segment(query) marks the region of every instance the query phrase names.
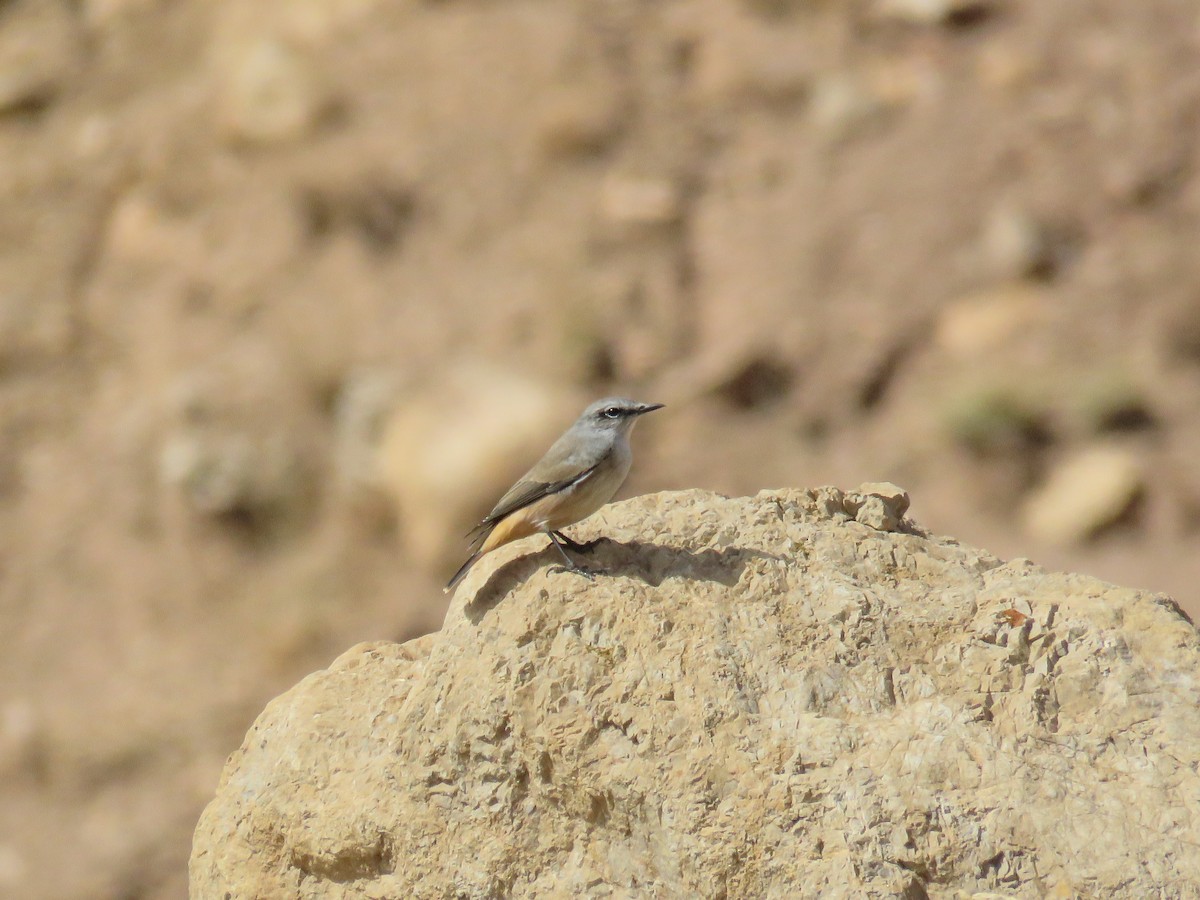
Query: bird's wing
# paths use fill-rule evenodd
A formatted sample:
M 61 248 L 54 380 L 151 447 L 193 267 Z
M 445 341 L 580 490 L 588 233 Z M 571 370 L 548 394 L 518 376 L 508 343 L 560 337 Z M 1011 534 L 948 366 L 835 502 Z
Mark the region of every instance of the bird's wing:
M 468 535 L 472 537 L 471 546 L 479 545 L 501 520 L 543 498 L 566 489 L 582 481 L 598 468 L 603 460 L 583 469 L 575 460 L 568 456 L 556 462 L 551 460 L 549 452 L 546 458 L 509 489 L 493 509 Z M 530 477 L 536 471 L 538 478 Z

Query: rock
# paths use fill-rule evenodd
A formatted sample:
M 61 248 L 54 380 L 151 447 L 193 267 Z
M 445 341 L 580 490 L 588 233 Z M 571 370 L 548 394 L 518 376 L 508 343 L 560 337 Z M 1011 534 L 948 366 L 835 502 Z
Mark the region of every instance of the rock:
M 902 488 L 887 482 L 879 483 L 864 483 L 857 491 L 846 493 L 844 505 L 846 512 L 858 522 L 880 531 L 896 531 L 910 505 L 910 495 Z
M 298 139 L 314 127 L 327 101 L 317 86 L 314 74 L 303 54 L 285 42 L 267 37 L 231 46 L 218 64 L 218 76 L 221 82 L 219 114 L 227 134 L 233 141 L 253 144 L 278 143 Z
M 116 202 L 106 230 L 105 255 L 112 257 L 121 267 L 144 266 L 151 267 L 164 265 L 184 267 L 189 259 L 204 258 L 203 236 L 193 224 L 179 217 L 168 214 L 161 205 L 143 191 L 135 189 L 124 195 Z
M 1017 279 L 1048 274 L 1053 271 L 1053 254 L 1047 229 L 1023 208 L 1003 203 L 991 211 L 982 230 L 980 252 L 983 270 L 990 276 L 1000 280 Z
M 1025 332 L 1043 316 L 1047 301 L 1045 290 L 1030 285 L 1015 283 L 976 292 L 953 302 L 941 312 L 935 326 L 934 338 L 937 345 L 951 355 L 962 358 L 973 357 L 1002 345 L 1010 339 Z
M 163 483 L 183 490 L 193 508 L 203 514 L 213 516 L 253 515 L 276 508 L 291 495 L 296 478 L 296 462 L 283 436 L 278 433 L 264 436 L 241 431 L 227 432 L 205 428 L 177 431 L 164 441 L 159 460 L 159 474 Z
M 395 406 L 383 426 L 377 459 L 379 480 L 396 505 L 404 545 L 417 561 L 433 569 L 445 569 L 465 555 L 464 533 L 489 510 L 514 480 L 539 458 L 584 405 L 578 398 L 539 381 L 528 380 L 490 367 L 472 364 L 452 367 L 443 375 L 398 391 Z
M 605 220 L 619 226 L 651 226 L 672 224 L 681 218 L 683 210 L 683 198 L 677 186 L 665 178 L 612 175 L 604 183 L 600 199 L 600 211 Z
M 884 533 L 848 520 L 846 494 L 824 489 L 770 491 L 737 500 L 697 491 L 647 496 L 608 507 L 577 530 L 576 538 L 600 538 L 589 564 L 608 573 L 592 581 L 555 569 L 544 539 L 528 538 L 493 553 L 462 582 L 440 632 L 408 644 L 361 644 L 269 704 L 229 762 L 196 830 L 190 866 L 192 900 L 229 897 L 886 896 L 1166 896 L 1187 894 L 1199 880 L 1200 637 L 1171 600 L 1013 561 L 916 533 Z
M 1025 503 L 1022 518 L 1026 530 L 1033 538 L 1057 544 L 1068 544 L 1082 542 L 1123 517 L 1143 491 L 1143 477 L 1137 457 L 1132 451 L 1120 447 L 1096 446 L 1085 449 L 1060 463 Z
M 917 102 L 934 100 L 942 93 L 943 74 L 919 59 L 899 58 L 875 61 L 861 68 L 834 70 L 815 78 L 809 99 L 808 111 L 812 121 L 827 141 L 836 142 L 852 138 Z
M 378 461 L 383 434 L 395 406 L 399 388 L 399 379 L 394 373 L 382 370 L 363 370 L 351 374 L 345 381 L 334 400 L 335 469 L 341 483 L 351 490 L 382 490 L 384 486 Z
M 311 432 L 313 421 L 292 407 L 285 381 L 286 370 L 267 344 L 249 340 L 202 365 L 180 372 L 163 392 L 164 420 L 157 456 L 159 482 L 179 492 L 192 512 L 264 534 L 277 534 L 282 526 L 299 524 L 310 510 L 315 488 L 312 463 L 305 451 L 305 435 Z
M 983 0 L 879 0 L 875 7 L 879 17 L 896 20 L 915 25 L 940 25 L 954 22 L 971 21 L 987 13 L 992 4 Z
M 873 88 L 869 81 L 858 74 L 834 72 L 819 78 L 814 82 L 809 105 L 809 112 L 815 125 L 830 139 L 841 140 L 877 119 L 887 110 L 887 103 Z
M 589 81 L 557 86 L 549 92 L 542 102 L 537 124 L 537 143 L 542 153 L 551 158 L 566 158 L 598 154 L 618 136 L 623 125 L 624 112 L 618 90 L 612 83 L 597 77 Z

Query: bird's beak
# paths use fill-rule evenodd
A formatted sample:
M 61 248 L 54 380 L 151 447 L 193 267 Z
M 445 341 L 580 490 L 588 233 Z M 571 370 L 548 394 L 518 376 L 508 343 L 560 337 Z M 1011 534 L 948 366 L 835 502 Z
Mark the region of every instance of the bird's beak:
M 664 404 L 660 403 L 654 403 L 652 404 L 641 404 L 635 413 L 639 416 L 664 407 Z

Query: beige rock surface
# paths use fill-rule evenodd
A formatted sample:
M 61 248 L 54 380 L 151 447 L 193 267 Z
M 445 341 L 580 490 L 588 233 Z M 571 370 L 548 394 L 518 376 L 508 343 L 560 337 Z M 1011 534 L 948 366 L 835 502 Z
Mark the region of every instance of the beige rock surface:
M 1062 462 L 1052 470 L 1044 483 L 1027 498 L 1023 510 L 1023 523 L 1030 534 L 1043 541 L 1060 544 L 1084 541 L 1125 515 L 1143 490 L 1144 478 L 1137 455 L 1124 447 L 1100 445 L 1084 449 Z
M 852 521 L 840 490 L 775 490 L 736 500 L 700 492 L 658 494 L 610 506 L 574 536 L 600 538 L 590 565 L 608 572 L 594 581 L 553 569 L 553 551 L 532 537 L 493 554 L 461 585 L 440 632 L 406 644 L 362 643 L 269 704 L 232 758 L 196 830 L 191 863 L 192 898 L 321 897 L 722 897 L 1195 896 L 1200 879 L 1200 638 L 1169 599 L 993 557 L 905 524 L 892 533 Z

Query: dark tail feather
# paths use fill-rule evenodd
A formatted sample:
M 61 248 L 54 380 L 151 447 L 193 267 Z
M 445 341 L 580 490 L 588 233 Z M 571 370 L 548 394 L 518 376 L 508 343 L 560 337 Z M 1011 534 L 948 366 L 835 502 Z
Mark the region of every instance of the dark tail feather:
M 445 594 L 451 592 L 464 577 L 476 561 L 483 555 L 481 550 L 473 553 L 453 576 L 444 589 Z

